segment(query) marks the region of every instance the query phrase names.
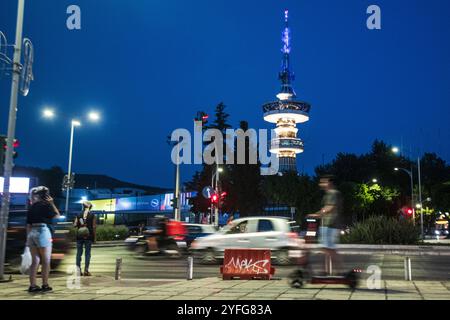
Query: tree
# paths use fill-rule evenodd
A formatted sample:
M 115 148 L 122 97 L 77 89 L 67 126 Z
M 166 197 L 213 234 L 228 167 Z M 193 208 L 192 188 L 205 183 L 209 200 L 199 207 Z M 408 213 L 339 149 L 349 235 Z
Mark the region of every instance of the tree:
M 207 213 L 210 206 L 210 200 L 203 197 L 202 192 L 203 188 L 211 185 L 211 180 L 216 169 L 216 165 L 210 165 L 204 164 L 202 169 L 200 172 L 196 172 L 191 181 L 186 183 L 186 187 L 193 191 L 197 191 L 198 195 L 190 200 L 192 207 L 193 213 Z M 206 129 L 215 129 L 220 130 L 224 136 L 227 129 L 232 128 L 228 123 L 229 114 L 225 112 L 226 105 L 222 102 L 215 107 L 215 118 L 211 125 L 203 127 Z M 224 173 L 221 174 L 220 179 L 220 185 L 221 189 L 227 191 L 230 185 L 229 178 L 226 173 L 230 171 L 229 170 L 226 165 L 223 165 Z M 226 200 L 222 208 L 227 211 L 230 208 Z M 223 154 L 226 155 L 226 145 L 224 140 L 224 145 Z M 216 152 L 211 152 L 214 157 Z
M 249 137 L 245 137 L 245 164 L 237 164 L 237 151 L 238 151 L 236 138 L 234 142 L 234 164 L 229 166 L 230 170 L 229 193 L 227 197 L 227 204 L 232 211 L 239 211 L 241 216 L 247 216 L 253 214 L 258 214 L 261 212 L 263 204 L 263 198 L 261 192 L 261 186 L 260 163 L 254 164 L 249 164 L 250 152 L 250 148 L 255 148 L 257 151 L 257 146 L 252 146 Z M 240 127 L 245 133 L 249 128 L 248 123 L 245 121 L 240 121 Z

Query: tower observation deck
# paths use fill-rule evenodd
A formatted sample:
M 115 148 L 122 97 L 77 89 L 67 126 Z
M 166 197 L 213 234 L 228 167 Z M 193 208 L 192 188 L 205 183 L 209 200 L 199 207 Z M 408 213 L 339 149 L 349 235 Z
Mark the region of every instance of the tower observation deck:
M 281 70 L 278 77 L 281 83 L 281 87 L 280 91 L 277 95 L 277 101 L 267 103 L 263 105 L 264 120 L 270 123 L 276 124 L 275 132 L 277 137 L 271 140 L 270 152 L 277 154 L 279 161 L 279 172 L 297 172 L 296 158 L 298 154 L 304 152 L 304 145 L 302 140 L 297 137 L 298 130 L 296 125 L 302 123 L 309 121 L 310 105 L 306 102 L 297 101 L 295 92 L 292 86 L 295 76 L 291 69 L 290 63 L 291 43 L 291 31 L 289 25 L 288 9 L 284 14 L 285 26 L 282 33 L 282 39 L 283 45 L 282 49 L 283 57 Z

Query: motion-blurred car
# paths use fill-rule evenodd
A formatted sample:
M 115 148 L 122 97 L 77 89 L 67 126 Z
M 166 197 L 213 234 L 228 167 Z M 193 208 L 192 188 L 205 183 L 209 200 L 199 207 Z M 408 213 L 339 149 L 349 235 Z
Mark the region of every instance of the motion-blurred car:
M 9 217 L 6 248 L 6 266 L 9 271 L 16 272 L 20 266 L 21 260 L 21 255 L 24 250 L 26 242 L 26 220 L 27 210 L 21 210 L 19 211 L 11 211 Z M 69 229 L 72 224 L 66 221 L 65 217 L 62 217 L 53 221 L 52 229 L 53 239 L 53 246 L 51 260 L 51 268 L 56 269 L 70 249 Z
M 200 259 L 202 263 L 212 264 L 223 258 L 225 249 L 230 248 L 264 248 L 271 249 L 274 262 L 280 265 L 286 265 L 292 263 L 289 254 L 289 250 L 298 250 L 300 244 L 300 240 L 297 233 L 292 231 L 291 224 L 287 218 L 273 217 L 249 217 L 235 220 L 221 230 L 212 235 L 196 239 L 191 245 L 191 250 L 195 257 Z
M 186 227 L 187 233 L 185 239 L 188 247 L 190 247 L 193 241 L 197 239 L 198 238 L 200 238 L 214 234 L 217 230 L 216 229 L 213 225 L 199 224 L 185 224 L 185 229 Z

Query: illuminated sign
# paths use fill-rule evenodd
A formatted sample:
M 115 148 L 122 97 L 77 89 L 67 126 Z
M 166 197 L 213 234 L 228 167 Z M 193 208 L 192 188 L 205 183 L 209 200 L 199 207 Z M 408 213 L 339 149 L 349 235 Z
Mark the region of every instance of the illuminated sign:
M 132 211 L 148 211 L 152 212 L 169 211 L 173 210 L 171 203 L 171 201 L 175 195 L 172 193 L 167 193 L 167 194 L 130 197 L 125 197 L 110 199 L 94 200 L 90 201 L 93 205 L 93 210 L 96 211 L 115 212 Z M 196 192 L 180 193 L 181 209 L 188 211 L 190 207 L 188 199 L 196 195 Z
M 30 178 L 25 178 L 11 177 L 10 182 L 10 193 L 18 193 L 16 194 L 24 193 L 28 194 L 30 187 Z M 4 178 L 0 176 L 0 192 L 3 192 L 4 184 Z
M 104 199 L 100 200 L 93 200 L 89 202 L 91 202 L 93 206 L 92 210 L 95 211 L 115 212 L 116 208 L 116 199 Z

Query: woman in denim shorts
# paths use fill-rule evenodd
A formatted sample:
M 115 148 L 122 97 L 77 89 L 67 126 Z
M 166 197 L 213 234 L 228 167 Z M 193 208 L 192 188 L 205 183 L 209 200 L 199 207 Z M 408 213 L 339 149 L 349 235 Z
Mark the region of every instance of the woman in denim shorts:
M 30 201 L 31 205 L 28 210 L 27 217 L 27 241 L 26 245 L 30 248 L 32 259 L 32 263 L 30 269 L 30 286 L 28 290 L 30 293 L 51 291 L 52 289 L 48 284 L 48 280 L 50 269 L 50 261 L 52 249 L 52 237 L 51 232 L 48 226 L 51 224 L 53 218 L 59 218 L 59 212 L 54 203 L 49 193 L 49 189 L 45 187 L 37 187 L 30 190 Z M 42 266 L 42 288 L 36 285 L 37 270 L 40 263 Z

